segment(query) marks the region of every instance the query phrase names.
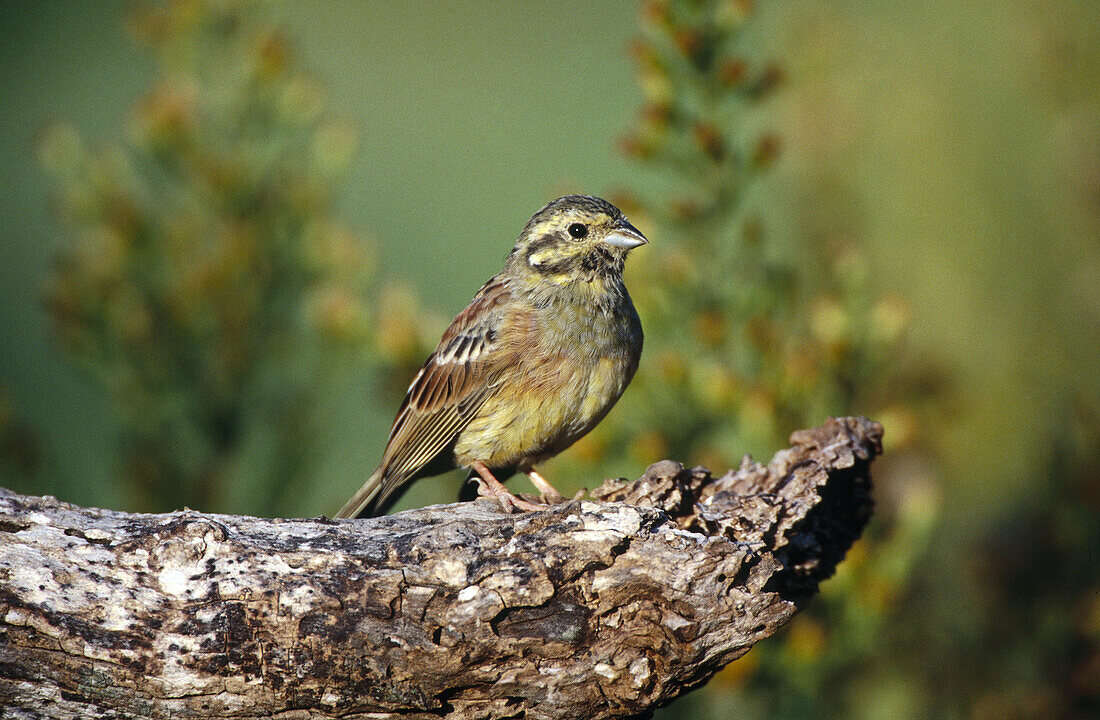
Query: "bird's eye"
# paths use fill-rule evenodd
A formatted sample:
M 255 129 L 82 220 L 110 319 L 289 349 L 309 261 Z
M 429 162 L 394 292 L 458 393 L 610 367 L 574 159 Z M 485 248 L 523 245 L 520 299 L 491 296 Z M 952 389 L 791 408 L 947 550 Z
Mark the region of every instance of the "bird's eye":
M 567 230 L 571 237 L 575 239 L 580 239 L 585 237 L 588 233 L 588 227 L 581 223 L 573 223 L 568 226 Z

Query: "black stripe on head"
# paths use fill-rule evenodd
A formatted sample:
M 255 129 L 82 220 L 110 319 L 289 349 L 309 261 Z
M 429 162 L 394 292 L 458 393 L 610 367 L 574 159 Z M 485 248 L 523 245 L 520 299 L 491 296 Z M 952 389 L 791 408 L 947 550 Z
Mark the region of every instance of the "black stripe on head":
M 524 246 L 525 252 L 525 259 L 529 262 L 532 255 L 537 252 L 551 246 L 562 242 L 561 236 L 553 233 L 549 233 L 533 239 Z
M 555 261 L 536 265 L 530 265 L 531 268 L 544 275 L 558 275 L 573 274 L 580 262 L 581 258 L 574 256 L 570 256 Z
M 563 240 L 558 234 L 552 233 L 548 233 L 533 239 L 523 247 L 523 260 L 526 265 L 534 269 L 544 273 L 550 273 L 546 268 L 560 263 L 556 262 L 547 264 L 536 264 L 532 262 L 533 256 L 548 248 L 562 244 Z M 516 250 L 520 250 L 519 245 Z
M 623 218 L 623 213 L 612 204 L 601 198 L 585 195 L 568 195 L 555 199 L 537 211 L 528 223 L 525 230 L 529 230 L 549 218 L 568 210 L 578 210 L 588 214 L 596 214 L 603 213 L 615 220 Z

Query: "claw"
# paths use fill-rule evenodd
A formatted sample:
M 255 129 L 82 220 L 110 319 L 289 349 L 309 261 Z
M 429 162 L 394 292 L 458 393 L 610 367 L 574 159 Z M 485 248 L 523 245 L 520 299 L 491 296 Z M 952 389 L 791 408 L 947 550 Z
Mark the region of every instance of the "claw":
M 481 461 L 474 461 L 471 465 L 475 472 L 479 483 L 478 492 L 480 496 L 492 496 L 497 498 L 505 513 L 510 514 L 514 508 L 530 511 L 545 510 L 546 506 L 529 502 L 515 496 L 509 492 Z
M 556 504 L 565 502 L 564 496 L 555 488 L 538 472 L 532 468 L 524 471 L 532 483 L 540 492 L 544 501 L 548 504 Z

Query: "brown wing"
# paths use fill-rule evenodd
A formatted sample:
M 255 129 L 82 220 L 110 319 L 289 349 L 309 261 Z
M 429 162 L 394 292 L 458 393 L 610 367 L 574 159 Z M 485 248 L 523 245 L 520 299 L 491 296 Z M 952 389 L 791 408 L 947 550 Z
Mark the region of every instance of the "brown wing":
M 503 310 L 509 292 L 495 276 L 482 287 L 468 306 L 452 321 L 437 347 L 412 382 L 392 428 L 380 467 L 382 486 L 375 504 L 379 505 L 402 484 L 414 476 L 462 431 L 495 388 L 496 373 L 494 360 L 499 354 L 499 337 L 502 325 L 506 320 Z

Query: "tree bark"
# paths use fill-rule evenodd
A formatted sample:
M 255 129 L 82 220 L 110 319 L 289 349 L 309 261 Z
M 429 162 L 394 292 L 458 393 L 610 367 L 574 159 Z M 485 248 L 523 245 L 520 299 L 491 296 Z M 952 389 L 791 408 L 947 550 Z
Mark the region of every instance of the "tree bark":
M 0 490 L 0 705 L 11 718 L 617 718 L 643 715 L 701 683 L 785 623 L 831 573 L 860 533 L 871 512 L 869 463 L 880 452 L 881 426 L 862 418 L 844 418 L 792 435 L 792 444 L 764 467 L 749 460 L 721 477 L 664 460 L 633 482 L 608 481 L 585 498 L 528 514 L 506 515 L 493 500 L 438 506 L 378 518 L 335 522 L 326 518 L 273 520 L 182 511 L 156 516 L 85 508 Z

